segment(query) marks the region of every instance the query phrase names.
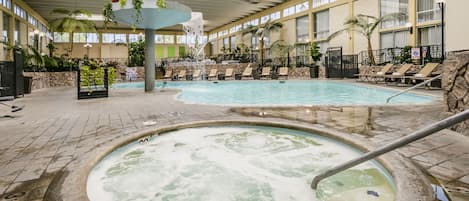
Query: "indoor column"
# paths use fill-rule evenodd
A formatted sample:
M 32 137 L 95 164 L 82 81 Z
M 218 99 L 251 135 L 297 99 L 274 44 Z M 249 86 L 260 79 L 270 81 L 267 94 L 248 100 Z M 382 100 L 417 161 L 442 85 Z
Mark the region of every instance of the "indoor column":
M 155 30 L 151 29 L 145 29 L 145 92 L 151 92 L 154 90 L 155 84 L 155 63 L 156 65 L 155 56 Z

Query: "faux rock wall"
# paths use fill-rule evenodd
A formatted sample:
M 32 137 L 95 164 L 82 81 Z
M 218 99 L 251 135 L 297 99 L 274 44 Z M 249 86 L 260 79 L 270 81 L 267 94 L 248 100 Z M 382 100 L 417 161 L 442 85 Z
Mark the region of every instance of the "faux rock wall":
M 77 74 L 76 72 L 23 72 L 24 76 L 28 76 L 33 77 L 32 88 L 32 90 L 40 89 L 44 88 L 63 87 L 76 86 L 76 82 Z
M 453 114 L 469 109 L 469 51 L 454 53 L 448 57 L 444 64 L 443 77 L 443 85 L 445 101 L 446 110 Z M 468 120 L 453 127 L 454 130 L 463 134 L 469 136 L 469 120 Z

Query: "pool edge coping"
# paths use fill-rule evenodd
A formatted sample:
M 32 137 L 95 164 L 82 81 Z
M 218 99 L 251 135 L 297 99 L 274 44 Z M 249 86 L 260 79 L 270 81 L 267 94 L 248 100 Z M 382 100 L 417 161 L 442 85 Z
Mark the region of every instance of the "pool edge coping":
M 143 137 L 162 134 L 176 130 L 209 126 L 234 126 L 238 125 L 259 126 L 267 126 L 297 130 L 316 134 L 320 136 L 336 140 L 364 152 L 368 151 L 375 148 L 371 143 L 361 136 L 346 133 L 328 128 L 315 124 L 307 124 L 294 122 L 282 121 L 252 120 L 211 120 L 207 121 L 197 121 L 164 126 L 147 128 L 139 132 L 131 133 L 114 141 L 106 142 L 102 146 L 98 145 L 97 147 L 74 160 L 72 163 L 65 167 L 61 174 L 57 175 L 49 186 L 44 200 L 72 200 L 89 201 L 87 193 L 87 184 L 88 176 L 91 171 L 102 159 L 115 150 L 120 147 L 135 141 Z M 395 198 L 396 201 L 418 200 L 423 201 L 430 201 L 434 199 L 431 187 L 430 182 L 422 171 L 409 160 L 394 151 L 375 159 L 392 177 L 396 193 Z

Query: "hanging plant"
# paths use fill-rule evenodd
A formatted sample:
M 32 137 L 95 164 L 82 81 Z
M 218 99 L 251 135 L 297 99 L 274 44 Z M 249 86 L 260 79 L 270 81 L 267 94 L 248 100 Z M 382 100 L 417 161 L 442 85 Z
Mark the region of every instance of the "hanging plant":
M 119 1 L 121 8 L 124 8 L 127 2 L 127 0 L 119 0 Z
M 103 9 L 104 23 L 104 28 L 107 29 L 107 26 L 110 24 L 116 24 L 118 23 L 114 20 L 115 16 L 112 7 L 112 3 L 107 3 Z
M 157 0 L 157 7 L 160 8 L 166 8 L 167 7 L 166 0 Z
M 133 3 L 134 8 L 136 11 L 136 13 L 134 17 L 136 21 L 136 24 L 138 24 L 143 20 L 142 13 L 143 0 L 132 0 L 132 5 Z

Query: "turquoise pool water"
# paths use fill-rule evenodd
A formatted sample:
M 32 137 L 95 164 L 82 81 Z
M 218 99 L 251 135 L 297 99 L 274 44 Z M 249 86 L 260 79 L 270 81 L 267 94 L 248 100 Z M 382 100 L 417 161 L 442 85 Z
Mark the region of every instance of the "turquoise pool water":
M 352 83 L 328 81 L 286 81 L 282 83 L 278 81 L 221 81 L 216 83 L 200 81 L 192 82 L 156 82 L 157 88 L 171 88 L 180 89 L 181 93 L 177 97 L 178 100 L 188 103 L 223 105 L 280 105 L 284 106 L 301 105 L 378 105 L 385 104 L 388 97 L 398 92 L 395 90 Z M 433 97 L 409 93 L 395 98 L 391 102 L 391 104 L 417 104 L 428 103 L 434 100 Z M 116 88 L 143 88 L 145 83 L 121 83 L 114 86 Z

